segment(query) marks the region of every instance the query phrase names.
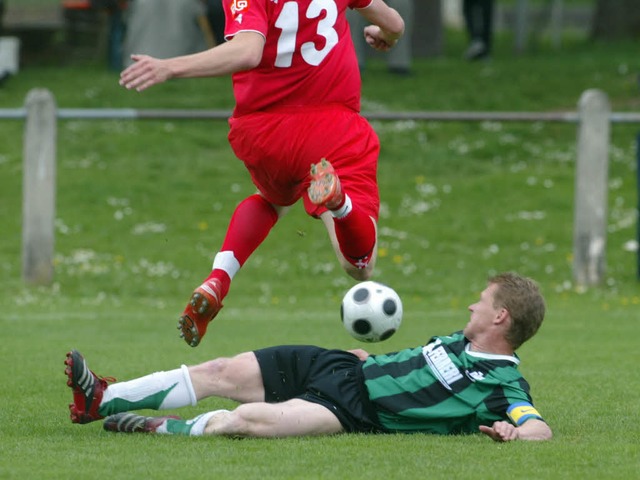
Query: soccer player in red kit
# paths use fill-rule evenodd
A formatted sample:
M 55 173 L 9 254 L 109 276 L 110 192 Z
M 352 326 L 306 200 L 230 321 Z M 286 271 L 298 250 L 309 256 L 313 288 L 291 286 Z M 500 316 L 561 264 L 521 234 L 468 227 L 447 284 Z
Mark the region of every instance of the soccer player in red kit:
M 140 91 L 169 79 L 232 75 L 236 105 L 230 121 L 229 142 L 237 157 L 244 162 L 259 192 L 241 201 L 234 212 L 220 250 L 215 256 L 211 273 L 193 293 L 179 321 L 180 334 L 190 346 L 198 346 L 210 322 L 219 313 L 233 277 L 267 236 L 280 217 L 302 197 L 307 214 L 323 221 L 341 265 L 356 280 L 369 279 L 376 260 L 379 197 L 376 177 L 379 141 L 371 126 L 360 114 L 361 79 L 345 13 L 347 8 L 356 9 L 370 24 L 363 32 L 368 44 L 383 52 L 393 47 L 405 30 L 401 16 L 381 0 L 223 0 L 226 18 L 225 37 L 228 41 L 211 49 L 191 55 L 162 59 L 136 54 L 131 57 L 134 63 L 121 73 L 120 85 Z

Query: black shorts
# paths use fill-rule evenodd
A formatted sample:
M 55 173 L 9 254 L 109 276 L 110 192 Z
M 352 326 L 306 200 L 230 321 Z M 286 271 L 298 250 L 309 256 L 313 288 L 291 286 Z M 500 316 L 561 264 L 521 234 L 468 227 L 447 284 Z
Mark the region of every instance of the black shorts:
M 370 433 L 383 431 L 370 404 L 361 369 L 362 362 L 356 355 L 340 350 L 330 350 L 313 346 L 277 346 L 254 351 L 261 370 L 265 392 L 265 402 L 276 403 L 296 398 L 325 406 L 337 417 L 347 432 L 363 432 Z

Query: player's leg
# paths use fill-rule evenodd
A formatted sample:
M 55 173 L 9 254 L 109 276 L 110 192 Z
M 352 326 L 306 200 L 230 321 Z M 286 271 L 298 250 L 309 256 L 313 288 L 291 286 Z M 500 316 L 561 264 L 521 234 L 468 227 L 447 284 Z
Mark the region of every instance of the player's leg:
M 375 220 L 370 217 L 360 217 L 356 221 L 348 222 L 343 222 L 333 217 L 330 211 L 326 211 L 320 215 L 320 217 L 327 230 L 332 245 L 338 259 L 342 267 L 346 273 L 356 280 L 361 281 L 369 279 L 373 272 L 377 258 L 377 226 Z M 369 229 L 369 224 L 373 225 L 373 238 L 374 244 L 370 254 L 365 257 L 367 261 L 360 264 L 356 265 L 345 257 L 343 250 L 359 256 L 359 252 L 368 251 L 367 244 L 368 240 L 371 236 L 370 231 L 363 235 L 363 232 Z M 359 239 L 361 238 L 365 240 L 364 246 L 360 247 L 351 239 Z M 342 242 L 338 239 L 337 232 L 340 232 L 342 236 Z M 341 246 L 346 244 L 346 248 Z
M 309 186 L 303 197 L 307 214 L 322 218 L 341 264 L 347 273 L 358 280 L 369 278 L 372 272 L 377 242 L 376 221 L 379 211 L 379 195 L 377 183 L 377 167 L 380 144 L 376 133 L 367 121 L 355 112 L 338 108 L 314 114 L 314 124 L 323 135 L 305 149 L 307 158 L 313 158 L 314 153 L 322 159 L 311 166 Z
M 232 216 L 221 248 L 215 257 L 210 275 L 193 293 L 179 321 L 178 327 L 182 336 L 189 345 L 194 347 L 199 344 L 206 331 L 208 324 L 218 313 L 222 307 L 222 303 L 229 290 L 232 279 L 251 255 L 266 238 L 278 219 L 287 212 L 287 207 L 283 207 L 272 204 L 259 194 L 254 194 L 242 201 L 236 208 Z
M 242 404 L 233 411 L 219 410 L 207 413 L 186 421 L 172 417 L 146 417 L 133 414 L 120 414 L 108 417 L 103 425 L 106 430 L 127 433 L 139 432 L 173 434 L 197 436 L 202 435 L 220 435 L 236 437 L 282 437 L 337 434 L 343 432 L 344 428 L 336 416 L 327 407 L 300 399 L 293 399 L 285 402 L 274 404 L 261 402 Z
M 205 435 L 224 435 L 250 437 L 279 437 L 313 435 L 325 435 L 339 433 L 345 430 L 337 418 L 327 407 L 300 399 L 292 399 L 285 402 L 275 404 L 263 403 L 250 403 L 241 405 L 231 412 L 223 412 L 219 415 L 213 415 L 208 421 L 204 431 Z
M 261 373 L 254 352 L 248 352 L 229 358 L 220 358 L 192 367 L 183 366 L 173 370 L 156 372 L 136 379 L 107 385 L 107 380 L 97 376 L 89 369 L 82 355 L 75 350 L 67 354 L 65 373 L 68 377 L 67 384 L 72 388 L 74 401 L 70 406 L 71 420 L 75 423 L 88 423 L 116 413 L 133 410 L 148 409 L 162 410 L 196 405 L 197 401 L 208 396 L 219 396 L 243 402 L 262 401 L 264 397 L 264 390 Z

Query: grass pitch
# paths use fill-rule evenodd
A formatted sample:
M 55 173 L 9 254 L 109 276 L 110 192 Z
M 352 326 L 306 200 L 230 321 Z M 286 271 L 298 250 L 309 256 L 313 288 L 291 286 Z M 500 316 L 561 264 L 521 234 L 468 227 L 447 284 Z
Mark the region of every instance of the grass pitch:
M 548 314 L 540 333 L 519 351 L 536 405 L 555 432 L 552 442 L 497 444 L 483 436 L 361 435 L 273 440 L 244 440 L 113 435 L 102 431 L 99 422 L 82 427 L 69 423 L 67 405 L 72 399 L 63 374 L 65 352 L 74 347 L 84 352 L 93 371 L 122 379 L 279 343 L 309 343 L 342 348 L 362 347 L 339 325 L 339 298 L 354 283 L 340 271 L 321 224 L 305 216 L 300 205 L 282 220 L 236 278 L 221 313 L 198 348 L 192 349 L 177 337 L 176 321 L 192 290 L 207 273 L 236 203 L 254 191 L 248 177 L 226 143 L 227 124 L 217 121 L 63 121 L 59 122 L 55 279 L 53 286 L 32 288 L 21 282 L 21 221 L 22 121 L 0 121 L 0 323 L 4 364 L 0 378 L 0 478 L 67 478 L 78 475 L 97 475 L 112 478 L 397 478 L 419 475 L 441 478 L 633 478 L 639 469 L 637 335 L 640 322 L 640 291 L 636 269 L 636 126 L 614 125 L 610 152 L 607 273 L 604 285 L 584 291 L 573 284 L 571 269 L 576 126 L 571 124 L 519 123 L 374 122 L 382 143 L 379 173 L 382 202 L 379 263 L 375 279 L 391 284 L 403 297 L 405 316 L 401 330 L 387 342 L 364 346 L 374 353 L 396 350 L 463 327 L 468 318 L 467 306 L 475 300 L 489 274 L 511 269 L 539 280 L 548 302 Z M 387 74 L 383 64 L 373 62 L 364 75 L 364 110 L 458 110 L 541 111 L 574 110 L 582 90 L 599 87 L 609 94 L 615 111 L 638 110 L 636 46 L 565 43 L 561 52 L 544 48 L 517 59 L 503 46 L 490 63 L 468 64 L 460 60 L 465 45 L 454 37 L 444 58 L 417 61 L 413 77 L 399 79 Z M 55 94 L 59 107 L 232 108 L 229 79 L 170 82 L 139 95 L 117 87 L 117 75 L 96 64 L 61 67 L 30 66 L 0 88 L 0 108 L 20 108 L 29 89 L 44 86 Z M 174 413 L 191 416 L 206 410 L 233 407 L 231 402 L 211 399 Z

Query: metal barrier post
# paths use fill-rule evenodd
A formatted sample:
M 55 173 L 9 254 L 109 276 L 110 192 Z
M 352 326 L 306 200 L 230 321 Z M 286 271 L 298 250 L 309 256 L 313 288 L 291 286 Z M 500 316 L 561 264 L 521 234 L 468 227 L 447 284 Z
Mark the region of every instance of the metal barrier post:
M 604 277 L 606 265 L 605 259 L 606 243 L 608 176 L 608 156 L 610 137 L 610 105 L 607 95 L 601 91 L 592 88 L 583 93 L 578 103 L 580 120 L 578 131 L 575 189 L 574 241 L 573 248 L 574 253 L 573 270 L 574 281 L 579 285 L 587 286 L 600 284 Z
M 26 99 L 26 120 L 24 142 L 23 205 L 22 256 L 23 279 L 29 284 L 46 285 L 53 281 L 54 230 L 55 208 L 56 146 L 56 107 L 54 98 L 50 91 L 42 89 L 34 89 L 29 92 Z

